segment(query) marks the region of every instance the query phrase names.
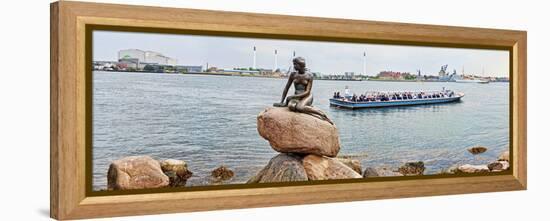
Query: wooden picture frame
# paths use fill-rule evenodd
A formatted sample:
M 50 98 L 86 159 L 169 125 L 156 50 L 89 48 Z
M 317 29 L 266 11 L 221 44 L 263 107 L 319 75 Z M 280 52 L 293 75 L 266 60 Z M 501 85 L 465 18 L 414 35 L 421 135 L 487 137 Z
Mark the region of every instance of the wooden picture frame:
M 225 209 L 380 199 L 501 191 L 523 190 L 527 189 L 527 117 L 527 63 L 527 33 L 523 31 L 366 21 L 245 13 L 107 4 L 68 2 L 51 3 L 51 74 L 50 147 L 51 217 L 58 219 L 69 219 L 182 212 Z M 269 37 L 274 38 L 351 42 L 365 42 L 385 44 L 418 45 L 464 48 L 506 49 L 510 51 L 510 73 L 511 97 L 510 110 L 511 172 L 492 176 L 472 176 L 437 178 L 374 180 L 370 182 L 332 182 L 313 185 L 276 185 L 254 188 L 233 188 L 198 191 L 143 193 L 119 195 L 90 195 L 87 189 L 87 174 L 90 166 L 85 163 L 89 153 L 86 148 L 88 142 L 87 107 L 87 70 L 86 58 L 89 49 L 86 43 L 87 29 L 93 25 L 132 28 L 148 28 L 157 32 L 177 33 L 183 31 L 213 35 Z

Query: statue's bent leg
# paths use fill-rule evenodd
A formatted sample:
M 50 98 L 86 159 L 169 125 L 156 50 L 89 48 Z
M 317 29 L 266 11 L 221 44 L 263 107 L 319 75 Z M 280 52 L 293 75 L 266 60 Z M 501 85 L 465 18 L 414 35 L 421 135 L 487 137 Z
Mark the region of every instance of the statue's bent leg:
M 324 112 L 311 106 L 306 105 L 309 104 L 311 104 L 313 98 L 312 95 L 309 95 L 309 96 L 303 99 L 296 105 L 296 109 L 295 111 L 299 112 L 304 113 L 315 116 L 332 124 L 334 124 L 328 117 Z
M 292 111 L 296 112 L 300 112 L 301 111 L 297 110 L 298 102 L 297 100 L 290 100 L 287 104 L 288 108 Z

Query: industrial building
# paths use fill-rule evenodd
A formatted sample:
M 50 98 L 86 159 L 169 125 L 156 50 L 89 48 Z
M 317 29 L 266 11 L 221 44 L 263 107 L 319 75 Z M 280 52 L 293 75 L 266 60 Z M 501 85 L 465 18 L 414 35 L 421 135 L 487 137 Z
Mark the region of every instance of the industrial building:
M 203 70 L 203 66 L 192 66 L 178 65 L 174 67 L 176 72 L 185 73 L 191 73 L 202 72 Z
M 124 60 L 128 61 L 131 59 L 137 59 L 139 64 L 140 63 L 144 63 L 164 65 L 176 65 L 177 63 L 177 59 L 172 58 L 165 56 L 160 53 L 152 51 L 145 51 L 138 49 L 126 49 L 124 50 L 120 50 L 118 53 L 118 57 L 119 61 Z

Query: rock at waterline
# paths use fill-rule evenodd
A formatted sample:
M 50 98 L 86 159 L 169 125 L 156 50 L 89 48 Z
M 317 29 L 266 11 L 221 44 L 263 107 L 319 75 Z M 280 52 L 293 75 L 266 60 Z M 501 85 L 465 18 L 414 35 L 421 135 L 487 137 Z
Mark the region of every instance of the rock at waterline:
M 508 161 L 508 163 L 510 158 L 509 155 L 509 151 L 507 151 L 503 152 L 498 158 L 498 161 Z
M 115 160 L 110 164 L 107 177 L 109 190 L 145 189 L 165 187 L 169 185 L 169 178 L 163 172 L 158 161 L 155 160 L 148 156 L 133 156 Z
M 268 140 L 272 148 L 277 151 L 283 153 L 293 153 L 314 154 L 324 156 L 335 157 L 338 153 L 340 149 L 340 142 L 337 128 L 333 125 L 316 117 L 306 114 L 294 112 L 285 107 L 280 108 L 268 108 L 261 112 L 257 117 L 257 128 L 259 133 L 264 139 Z
M 259 183 L 282 182 L 303 181 L 307 181 L 308 179 L 306 172 L 302 163 L 302 157 L 295 154 L 281 153 L 271 159 L 268 164 L 253 177 L 249 179 L 247 183 Z
M 487 165 L 488 169 L 492 172 L 499 172 L 503 171 L 508 170 L 510 165 L 508 161 L 495 161 L 497 162 L 493 162 Z
M 399 173 L 400 173 L 406 176 L 423 175 L 425 168 L 424 163 L 421 161 L 417 161 L 419 162 L 408 162 L 406 163 L 398 169 Z
M 462 165 L 457 168 L 456 172 L 467 173 L 474 173 L 489 172 L 489 169 L 487 165 L 476 165 L 464 164 L 466 165 Z
M 389 177 L 398 176 L 402 176 L 404 175 L 400 173 L 392 170 L 388 168 L 379 168 L 367 167 L 363 173 L 363 177 L 365 178 L 374 177 Z
M 221 166 L 212 171 L 211 175 L 214 180 L 217 181 L 224 181 L 230 179 L 234 176 L 234 172 L 230 169 L 224 166 Z
M 472 147 L 467 149 L 471 154 L 475 155 L 483 153 L 487 151 L 487 148 L 485 147 L 479 146 L 475 146 L 477 147 Z
M 172 159 L 168 159 L 166 160 L 165 160 L 160 163 L 162 171 L 169 177 L 170 185 L 171 187 L 185 186 L 188 179 L 192 176 L 192 172 L 188 170 L 187 164 L 185 161 Z
M 337 158 L 340 162 L 354 170 L 356 172 L 360 174 L 362 173 L 362 169 L 360 161 L 356 160 L 357 159 L 343 158 Z
M 461 172 L 459 171 L 458 170 L 458 166 L 456 165 L 454 165 L 450 167 L 445 170 L 443 170 L 438 174 L 456 174 L 457 172 Z
M 349 167 L 337 160 L 337 159 L 319 156 L 311 154 L 303 158 L 302 162 L 308 178 L 310 180 L 324 180 L 343 179 L 362 178 L 362 176 Z

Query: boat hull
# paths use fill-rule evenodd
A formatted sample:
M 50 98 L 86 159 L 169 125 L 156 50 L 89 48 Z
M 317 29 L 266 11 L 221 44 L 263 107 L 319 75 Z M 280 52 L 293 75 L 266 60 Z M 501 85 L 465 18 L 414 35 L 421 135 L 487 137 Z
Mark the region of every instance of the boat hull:
M 476 83 L 485 84 L 489 83 L 489 81 L 481 80 L 455 80 L 456 83 Z
M 382 101 L 362 102 L 357 102 L 345 101 L 338 99 L 330 99 L 330 105 L 333 106 L 351 109 L 368 108 L 388 107 L 401 106 L 421 105 L 426 104 L 433 104 L 455 102 L 459 101 L 464 95 L 457 96 L 448 98 L 417 99 L 403 100 Z

